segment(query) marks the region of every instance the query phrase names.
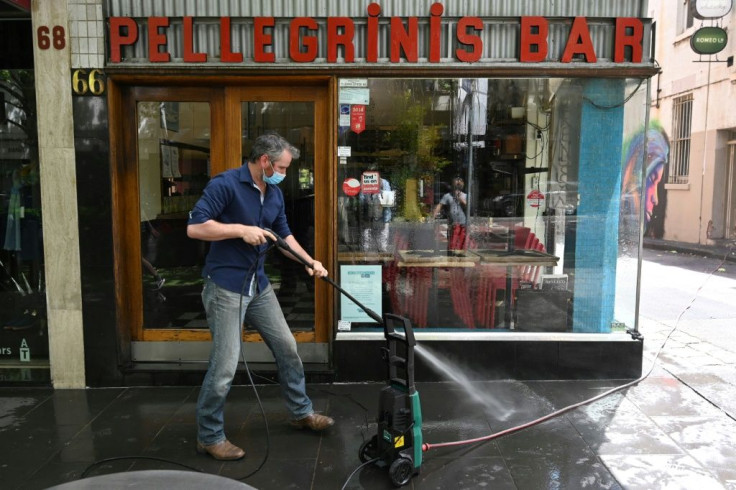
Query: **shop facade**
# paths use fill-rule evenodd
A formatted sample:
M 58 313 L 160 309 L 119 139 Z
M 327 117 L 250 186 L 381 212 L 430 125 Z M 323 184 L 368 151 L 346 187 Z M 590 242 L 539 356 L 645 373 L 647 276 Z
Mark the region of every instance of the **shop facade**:
M 642 343 L 637 331 L 642 212 L 641 177 L 647 156 L 637 137 L 647 131 L 649 80 L 654 73 L 652 22 L 643 16 L 647 2 L 591 2 L 567 4 L 496 2 L 469 12 L 464 2 L 347 3 L 291 2 L 234 5 L 228 2 L 158 2 L 70 1 L 32 3 L 43 235 L 49 378 L 57 386 L 188 383 L 202 376 L 209 350 L 209 336 L 199 295 L 206 244 L 186 238 L 187 214 L 211 176 L 242 164 L 256 135 L 276 130 L 301 150 L 282 187 L 292 232 L 311 254 L 326 264 L 333 278 L 375 312 L 405 315 L 414 324 L 418 341 L 434 354 L 462 361 L 482 378 L 634 378 L 641 373 Z M 382 328 L 323 281 L 311 281 L 302 268 L 272 252 L 266 268 L 295 336 L 310 380 L 381 380 Z M 246 359 L 260 372 L 271 372 L 273 359 L 257 333 L 244 326 Z

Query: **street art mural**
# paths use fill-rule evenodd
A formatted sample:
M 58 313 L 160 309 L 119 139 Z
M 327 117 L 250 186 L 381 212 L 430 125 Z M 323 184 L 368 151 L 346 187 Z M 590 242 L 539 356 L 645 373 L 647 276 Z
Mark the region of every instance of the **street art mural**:
M 630 216 L 640 216 L 643 196 L 644 216 L 644 230 L 645 236 L 656 238 L 662 238 L 664 234 L 664 223 L 667 199 L 666 190 L 664 186 L 667 179 L 669 154 L 670 147 L 668 137 L 658 121 L 652 121 L 645 135 L 643 128 L 636 132 L 625 142 L 623 155 L 622 200 L 622 211 Z M 642 156 L 645 156 L 644 164 L 646 167 L 645 172 L 641 172 Z M 642 175 L 644 175 L 644 186 L 642 191 Z

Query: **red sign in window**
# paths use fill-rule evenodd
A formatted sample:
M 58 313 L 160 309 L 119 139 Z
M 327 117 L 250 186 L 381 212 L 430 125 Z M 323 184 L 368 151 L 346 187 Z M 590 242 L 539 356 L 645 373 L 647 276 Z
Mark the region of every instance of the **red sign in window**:
M 366 106 L 357 104 L 351 106 L 350 123 L 351 121 L 350 127 L 352 131 L 359 134 L 365 129 L 365 120 Z

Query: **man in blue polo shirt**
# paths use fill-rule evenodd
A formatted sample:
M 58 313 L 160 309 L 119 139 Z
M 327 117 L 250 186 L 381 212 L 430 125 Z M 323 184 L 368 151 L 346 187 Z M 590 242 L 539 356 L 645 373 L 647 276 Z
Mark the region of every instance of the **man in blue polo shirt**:
M 283 180 L 292 159 L 298 158 L 300 152 L 279 135 L 267 134 L 257 138 L 247 162 L 239 168 L 226 171 L 212 178 L 190 214 L 187 230 L 188 237 L 212 242 L 203 270 L 204 284 L 202 297 L 212 338 L 212 347 L 208 368 L 197 403 L 197 452 L 209 454 L 217 460 L 234 460 L 244 457 L 244 451 L 227 440 L 224 431 L 224 404 L 237 368 L 241 343 L 241 326 L 244 320 L 257 329 L 275 357 L 283 394 L 294 426 L 319 431 L 334 425 L 333 418 L 314 413 L 311 401 L 306 393 L 304 369 L 297 352 L 296 343 L 264 270 L 263 256 L 270 240 L 275 241 L 275 237 L 263 228 L 267 228 L 284 238 L 294 252 L 299 254 L 313 265 L 306 271 L 311 275 L 319 277 L 329 274 L 321 263 L 311 258 L 292 235 L 287 222 L 283 195 L 277 184 Z

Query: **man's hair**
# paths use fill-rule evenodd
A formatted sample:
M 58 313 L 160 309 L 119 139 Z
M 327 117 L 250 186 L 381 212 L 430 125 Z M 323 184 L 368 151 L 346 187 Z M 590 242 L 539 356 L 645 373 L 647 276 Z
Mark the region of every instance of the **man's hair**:
M 297 159 L 300 155 L 300 151 L 281 136 L 275 133 L 267 133 L 256 138 L 249 156 L 249 161 L 254 162 L 260 158 L 264 154 L 268 156 L 269 160 L 274 161 L 278 160 L 284 151 L 288 150 L 291 154 L 293 159 Z

